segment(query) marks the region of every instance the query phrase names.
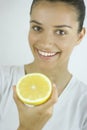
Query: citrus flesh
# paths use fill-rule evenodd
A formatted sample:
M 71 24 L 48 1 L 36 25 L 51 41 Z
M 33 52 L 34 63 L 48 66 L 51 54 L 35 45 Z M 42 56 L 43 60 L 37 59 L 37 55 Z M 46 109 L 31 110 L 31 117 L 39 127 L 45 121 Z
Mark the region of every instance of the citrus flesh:
M 39 105 L 47 101 L 51 95 L 52 90 L 52 86 L 51 82 L 48 77 L 40 73 L 31 73 L 33 74 L 28 74 L 24 76 L 21 78 L 20 79 L 17 84 L 16 88 L 17 94 L 20 100 L 27 104 L 32 105 Z

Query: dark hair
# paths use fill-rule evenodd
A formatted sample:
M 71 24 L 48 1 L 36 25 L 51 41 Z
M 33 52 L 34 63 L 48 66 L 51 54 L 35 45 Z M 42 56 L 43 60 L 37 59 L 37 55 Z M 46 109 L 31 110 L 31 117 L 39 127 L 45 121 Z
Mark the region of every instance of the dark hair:
M 40 2 L 42 1 L 53 2 L 63 2 L 68 4 L 74 7 L 77 11 L 78 15 L 78 19 L 77 19 L 79 23 L 79 27 L 78 32 L 80 32 L 82 30 L 85 17 L 85 5 L 84 0 L 33 0 L 30 11 L 30 15 L 32 12 L 33 6 L 34 6 Z

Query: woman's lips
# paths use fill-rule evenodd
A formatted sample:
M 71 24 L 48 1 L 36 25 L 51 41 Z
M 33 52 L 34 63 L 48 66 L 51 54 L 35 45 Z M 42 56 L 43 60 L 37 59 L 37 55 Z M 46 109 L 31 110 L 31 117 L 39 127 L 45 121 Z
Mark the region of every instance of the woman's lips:
M 40 56 L 47 57 L 52 57 L 59 53 L 60 52 L 52 52 L 48 51 L 50 52 L 39 50 L 37 50 L 37 51 Z

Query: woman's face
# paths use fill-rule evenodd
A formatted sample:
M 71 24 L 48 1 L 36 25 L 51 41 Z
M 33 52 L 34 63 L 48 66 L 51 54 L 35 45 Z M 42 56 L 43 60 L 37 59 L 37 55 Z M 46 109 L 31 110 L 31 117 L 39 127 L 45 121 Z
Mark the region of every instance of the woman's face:
M 75 46 L 79 43 L 82 36 L 82 33 L 78 33 L 78 23 L 77 18 L 76 11 L 73 7 L 63 3 L 59 2 L 54 3 L 46 2 L 39 2 L 38 4 L 34 6 L 32 12 L 30 20 L 30 24 L 29 39 L 29 43 L 33 54 L 35 59 L 35 62 L 39 64 L 37 65 L 43 68 L 52 68 L 60 66 L 61 67 L 67 67 L 68 61 L 71 53 L 74 47 Z

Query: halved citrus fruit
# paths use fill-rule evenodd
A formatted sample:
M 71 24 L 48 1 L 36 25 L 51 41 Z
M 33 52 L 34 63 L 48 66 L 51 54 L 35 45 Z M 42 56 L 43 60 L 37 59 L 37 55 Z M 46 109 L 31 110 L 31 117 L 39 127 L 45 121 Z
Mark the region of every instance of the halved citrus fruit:
M 52 85 L 50 79 L 46 76 L 40 73 L 30 73 L 32 74 L 28 74 L 22 77 L 18 82 L 16 88 L 17 94 L 20 100 L 24 102 L 25 104 L 34 105 L 39 105 L 47 101 L 51 95 L 52 89 Z

